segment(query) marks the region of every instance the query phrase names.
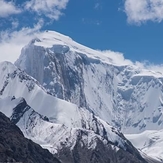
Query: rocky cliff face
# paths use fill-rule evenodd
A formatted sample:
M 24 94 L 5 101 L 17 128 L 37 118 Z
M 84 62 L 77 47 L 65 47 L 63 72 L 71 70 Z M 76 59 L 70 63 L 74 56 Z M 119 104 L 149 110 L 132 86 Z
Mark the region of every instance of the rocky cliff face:
M 15 162 L 38 163 L 46 163 L 44 162 L 51 163 L 60 163 L 60 161 L 53 156 L 48 150 L 44 149 L 41 148 L 41 146 L 24 137 L 23 134 L 17 126 L 10 122 L 9 118 L 8 118 L 3 114 L 0 111 L 0 162 Z
M 121 149 L 115 148 L 117 147 L 113 145 L 108 143 L 109 144 L 104 144 L 100 139 L 96 138 L 96 145 L 94 149 L 89 149 L 83 142 L 83 138 L 84 138 L 86 133 L 82 132 L 80 132 L 80 134 L 78 136 L 78 141 L 76 141 L 76 143 L 72 151 L 70 148 L 65 148 L 67 147 L 62 148 L 57 155 L 57 157 L 66 163 L 96 163 L 139 163 L 146 163 L 148 162 L 143 159 L 142 159 L 140 155 L 136 155 L 137 151 L 132 151 L 133 153 L 128 152 Z

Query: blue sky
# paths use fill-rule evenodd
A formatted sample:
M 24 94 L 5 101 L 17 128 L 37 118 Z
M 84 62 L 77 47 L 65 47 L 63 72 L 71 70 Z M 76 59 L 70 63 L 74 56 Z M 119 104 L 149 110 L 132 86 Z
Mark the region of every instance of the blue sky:
M 18 49 L 29 41 L 33 33 L 44 30 L 54 30 L 69 36 L 78 42 L 94 49 L 119 51 L 123 53 L 125 58 L 135 61 L 142 61 L 147 60 L 152 63 L 159 64 L 163 64 L 163 45 L 162 47 L 163 39 L 163 0 L 84 0 L 30 0 L 26 1 L 20 0 L 9 1 L 5 0 L 0 0 L 0 5 L 5 7 L 0 7 L 0 48 L 1 52 L 8 48 L 7 44 L 11 43 L 16 48 L 15 53 L 18 53 Z M 15 40 L 22 42 L 23 41 L 22 45 L 14 44 Z M 6 51 L 6 56 L 9 55 Z M 21 41 L 21 36 L 23 40 Z

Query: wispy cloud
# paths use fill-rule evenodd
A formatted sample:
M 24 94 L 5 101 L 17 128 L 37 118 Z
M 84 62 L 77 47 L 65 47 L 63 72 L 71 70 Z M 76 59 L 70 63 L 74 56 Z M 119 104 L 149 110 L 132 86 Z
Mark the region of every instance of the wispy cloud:
M 161 22 L 163 19 L 163 0 L 125 0 L 125 7 L 124 7 L 126 15 L 127 15 L 127 19 L 129 23 L 140 24 L 150 20 L 151 21 L 157 22 Z
M 18 19 L 14 19 L 12 20 L 11 21 L 12 29 L 16 29 L 19 25 L 19 20 Z
M 101 4 L 97 3 L 94 5 L 94 9 L 97 9 L 95 10 L 99 9 L 100 5 Z
M 25 12 L 25 11 L 29 12 L 33 12 L 37 15 L 35 16 L 44 16 L 49 18 L 53 20 L 58 20 L 63 14 L 62 10 L 66 9 L 67 3 L 68 5 L 69 0 L 27 0 L 23 3 L 22 3 L 18 6 L 17 7 L 13 0 L 9 2 L 4 0 L 0 0 L 0 17 L 4 18 L 10 16 L 17 14 L 19 14 Z
M 18 58 L 21 52 L 21 50 L 24 46 L 28 44 L 30 40 L 37 36 L 40 32 L 41 27 L 42 29 L 43 24 L 43 20 L 40 19 L 39 22 L 32 27 L 26 27 L 21 29 L 17 31 L 8 30 L 2 31 L 0 33 L 0 51 L 1 49 L 0 58 L 0 62 L 4 61 L 8 61 L 13 62 Z
M 98 26 L 102 24 L 102 22 L 100 20 L 96 19 L 94 19 L 82 18 L 82 23 L 84 24 L 93 25 L 97 25 Z
M 102 4 L 98 2 L 96 4 L 95 2 L 94 9 L 97 10 L 101 10 L 102 8 Z
M 112 63 L 119 65 L 134 65 L 134 64 L 131 60 L 127 59 L 126 60 L 123 54 L 124 53 L 118 52 L 117 52 L 109 50 L 102 50 L 104 51 L 97 50 L 99 51 L 105 56 L 109 58 Z
M 55 20 L 58 20 L 59 18 L 62 14 L 62 10 L 65 9 L 69 0 L 30 0 L 25 3 L 25 9 L 29 11 L 32 11 L 38 14 L 39 15 L 45 15 L 45 16 Z
M 22 10 L 15 5 L 13 1 L 7 2 L 4 0 L 0 0 L 0 17 L 3 17 L 4 18 L 14 14 L 18 14 L 22 12 Z
M 163 73 L 163 64 L 155 64 L 151 63 L 148 61 L 139 62 L 139 61 L 134 62 L 130 60 L 125 58 L 123 53 L 119 52 L 112 51 L 110 50 L 106 50 L 102 51 L 98 50 L 103 55 L 109 59 L 110 59 L 110 62 L 117 65 L 128 65 L 135 68 L 136 71 L 137 69 L 140 73 L 144 73 L 149 75 L 153 75 L 158 77 L 162 77 Z
M 21 49 L 26 45 L 27 45 L 32 38 L 37 36 L 40 32 L 47 22 L 52 21 L 58 20 L 62 14 L 63 10 L 66 9 L 67 4 L 69 0 L 30 0 L 23 2 L 17 6 L 16 5 L 13 0 L 9 2 L 8 2 L 4 0 L 0 0 L 0 18 L 2 18 L 0 22 L 1 31 L 0 32 L 0 62 L 5 60 L 13 62 L 17 59 L 21 52 Z M 19 20 L 23 17 L 26 17 L 26 14 L 31 14 L 31 12 L 34 16 L 32 19 L 32 16 L 29 24 L 27 20 L 23 21 Z M 15 14 L 19 14 L 19 17 L 14 16 Z M 7 29 L 2 27 L 7 25 Z M 6 19 L 9 15 L 10 17 Z

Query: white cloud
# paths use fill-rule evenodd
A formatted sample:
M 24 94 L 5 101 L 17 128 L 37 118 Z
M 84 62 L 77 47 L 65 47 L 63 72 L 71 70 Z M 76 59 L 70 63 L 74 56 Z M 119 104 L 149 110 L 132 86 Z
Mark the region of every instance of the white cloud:
M 62 12 L 61 11 L 66 8 L 67 4 L 69 0 L 30 0 L 25 3 L 25 8 L 26 10 L 30 10 L 35 12 L 40 15 L 45 15 L 45 16 L 55 20 L 58 20 L 59 18 L 62 14 Z
M 11 27 L 6 30 L 2 31 L 1 29 L 0 34 L 0 62 L 5 61 L 15 62 L 15 61 L 19 56 L 21 52 L 22 47 L 29 43 L 29 42 L 32 38 L 37 36 L 37 35 L 45 24 L 46 22 L 44 23 L 43 19 L 40 19 L 38 23 L 33 25 L 33 27 L 29 26 L 28 26 L 19 20 L 21 19 L 11 17 L 11 18 L 3 20 L 11 22 Z M 62 10 L 65 9 L 67 4 L 69 0 L 26 0 L 21 6 L 22 9 L 20 11 L 19 7 L 14 4 L 13 0 L 9 2 L 8 2 L 4 0 L 0 0 L 0 17 L 4 17 L 11 16 L 14 14 L 19 14 L 19 13 L 23 14 L 24 11 L 31 12 L 31 11 L 35 12 L 35 16 L 31 21 L 32 24 L 34 22 L 39 18 L 38 15 L 45 16 L 51 18 L 50 22 L 51 21 L 58 20 L 59 18 L 62 14 Z M 19 29 L 16 27 L 20 27 L 23 24 L 25 27 L 17 31 L 14 29 Z M 2 28 L 4 23 L 0 22 L 3 24 L 0 24 Z
M 94 9 L 98 10 L 100 6 L 99 2 L 98 4 L 97 2 L 94 7 Z
M 122 65 L 134 65 L 134 64 L 131 60 L 125 59 L 123 53 L 119 52 L 115 52 L 110 50 L 105 50 L 103 51 L 97 50 L 103 53 L 103 55 L 109 59 L 110 59 L 110 60 L 113 64 Z
M 163 74 L 163 64 L 157 65 L 152 64 L 148 66 L 147 69 L 151 69 L 149 70 L 154 71 L 160 73 L 162 76 Z
M 163 64 L 155 64 L 148 62 L 150 61 L 145 61 L 143 62 L 135 62 L 135 66 L 139 67 L 141 69 L 145 69 L 155 73 L 157 73 L 157 74 L 162 76 L 163 74 Z
M 0 0 L 0 17 L 5 17 L 3 18 L 10 16 L 14 14 L 18 14 L 23 12 L 24 11 L 32 11 L 39 15 L 43 15 L 50 18 L 54 20 L 58 20 L 61 15 L 63 15 L 62 10 L 66 9 L 67 4 L 69 0 L 26 0 L 21 6 L 22 9 L 21 9 L 17 6 L 16 5 L 13 1 L 8 2 L 4 0 Z
M 43 21 L 41 20 L 36 24 L 35 24 L 33 28 L 26 27 L 21 29 L 22 30 L 17 31 L 13 31 L 13 32 L 9 30 L 3 31 L 0 32 L 0 47 L 1 51 L 0 56 L 0 62 L 5 61 L 9 61 L 13 63 L 14 63 L 19 56 L 21 52 L 22 47 L 23 47 L 28 44 L 31 39 L 37 36 L 40 32 L 39 32 L 43 24 Z
M 158 65 L 154 64 L 153 64 L 148 61 L 138 62 L 140 61 L 133 62 L 130 60 L 125 58 L 123 53 L 119 52 L 112 51 L 110 50 L 106 50 L 102 51 L 98 50 L 99 51 L 106 57 L 109 59 L 111 63 L 121 66 L 124 65 L 131 65 L 129 66 L 136 68 L 134 69 L 140 71 L 140 73 L 145 74 L 153 75 L 158 77 L 162 77 L 163 75 L 163 64 Z
M 98 10 L 102 10 L 102 8 L 103 8 L 101 3 L 97 2 L 96 4 L 95 2 L 94 9 L 98 11 Z
M 18 14 L 21 13 L 21 10 L 15 6 L 15 5 L 12 1 L 8 2 L 4 1 L 5 0 L 0 0 L 0 17 L 7 17 L 14 14 Z
M 14 20 L 12 20 L 11 25 L 12 25 L 12 29 L 16 29 L 19 25 L 19 21 L 16 19 Z
M 111 51 L 110 50 L 106 50 L 101 52 L 103 52 L 103 53 L 109 56 L 109 58 L 111 58 L 113 63 L 120 65 L 133 65 L 133 62 L 128 59 L 125 59 L 124 55 L 123 54 L 123 53 Z
M 141 24 L 142 23 L 151 20 L 149 21 L 161 22 L 163 19 L 163 0 L 125 0 L 125 12 L 127 16 L 128 22 L 131 23 Z
M 96 19 L 82 18 L 82 23 L 84 24 L 93 25 L 97 25 L 98 26 L 102 24 L 102 22 L 100 20 Z

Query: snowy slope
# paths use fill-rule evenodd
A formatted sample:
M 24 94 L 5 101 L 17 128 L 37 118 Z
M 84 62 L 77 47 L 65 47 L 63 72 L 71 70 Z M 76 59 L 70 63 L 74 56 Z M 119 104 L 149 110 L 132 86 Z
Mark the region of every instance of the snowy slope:
M 163 161 L 163 130 L 158 130 L 160 131 L 154 130 L 156 131 L 152 130 L 147 131 L 149 130 L 145 131 L 139 134 L 132 134 L 126 135 L 128 134 L 124 135 L 132 142 L 134 146 L 141 150 L 141 151 L 154 158 L 159 160 Z
M 21 129 L 25 135 L 35 141 L 42 141 L 47 140 L 44 142 L 51 144 L 55 144 L 57 138 L 53 135 L 59 131 L 65 135 L 77 134 L 75 132 L 79 129 L 88 130 L 92 136 L 91 132 L 100 136 L 110 142 L 114 143 L 118 143 L 119 147 L 126 149 L 126 141 L 122 136 L 121 138 L 121 133 L 105 122 L 97 117 L 91 112 L 84 108 L 80 108 L 74 104 L 56 98 L 46 93 L 44 89 L 41 87 L 37 81 L 29 76 L 24 72 L 20 70 L 10 63 L 8 62 L 0 63 L 0 74 L 2 74 L 0 77 L 1 84 L 0 85 L 0 110 L 13 120 L 18 118 L 19 119 L 15 121 Z M 30 109 L 29 105 L 26 109 L 26 103 L 21 107 L 25 107 L 23 109 L 21 108 L 14 114 L 14 108 L 20 104 L 18 103 L 22 103 L 22 97 L 32 106 L 35 110 Z M 42 115 L 48 121 L 42 120 Z M 33 110 L 37 113 L 33 116 Z M 64 136 L 61 140 L 65 140 Z M 33 124 L 29 121 L 34 121 Z M 57 141 L 59 143 L 61 141 Z M 18 117 L 20 116 L 20 119 Z M 51 129 L 54 128 L 54 130 Z
M 52 153 L 57 153 L 57 151 L 61 150 L 62 146 L 60 146 L 64 144 L 69 147 L 73 149 L 74 145 L 76 142 L 77 137 L 78 133 L 82 130 L 87 133 L 86 140 L 85 144 L 88 144 L 88 148 L 93 148 L 94 145 L 96 145 L 96 141 L 91 141 L 97 137 L 99 137 L 102 141 L 105 137 L 106 138 L 104 142 L 105 142 L 106 145 L 108 141 L 114 142 L 118 140 L 120 147 L 124 147 L 125 141 L 121 139 L 107 123 L 105 127 L 106 131 L 105 135 L 103 134 L 104 126 L 99 122 L 95 120 L 93 121 L 90 116 L 90 122 L 91 122 L 95 124 L 91 124 L 90 128 L 82 129 L 82 127 L 78 128 L 73 127 L 71 128 L 66 126 L 68 125 L 64 124 L 61 124 L 49 122 L 49 120 L 44 117 L 43 117 L 32 109 L 33 108 L 28 108 L 28 109 L 19 120 L 17 124 L 21 129 L 25 135 L 26 137 L 30 138 L 41 145 L 45 148 L 49 149 Z M 81 119 L 85 125 L 90 125 L 88 121 L 84 119 Z M 16 109 L 20 107 L 22 104 L 21 102 L 18 107 Z M 98 134 L 97 129 L 98 127 L 99 132 Z M 12 116 L 11 119 L 13 119 Z M 28 107 L 27 105 L 26 108 Z
M 79 107 L 82 107 L 92 111 L 98 116 L 105 121 L 120 129 L 125 133 L 140 133 L 146 130 L 161 129 L 163 128 L 163 75 L 160 73 L 140 68 L 127 60 L 118 61 L 112 51 L 102 52 L 90 49 L 73 41 L 71 38 L 49 30 L 31 41 L 27 46 L 23 48 L 20 57 L 15 64 L 39 81 L 39 82 L 48 92 L 54 96 L 65 100 L 75 104 Z
M 78 108 L 76 105 L 76 111 L 73 110 L 74 104 L 66 103 L 68 105 L 72 107 L 61 108 L 64 107 L 64 105 L 59 105 L 56 103 L 64 103 L 64 101 L 56 98 L 52 96 L 52 99 L 48 99 L 50 95 L 46 94 L 47 95 L 47 102 L 54 101 L 56 106 L 51 105 L 51 109 L 55 108 L 53 112 L 55 115 L 55 119 L 50 116 L 46 113 L 46 108 L 41 112 L 45 114 L 42 115 L 31 108 L 26 102 L 24 98 L 16 98 L 14 92 L 19 89 L 19 85 L 24 85 L 24 89 L 27 87 L 26 94 L 33 96 L 32 92 L 38 90 L 39 85 L 31 78 L 23 72 L 22 72 L 15 67 L 14 71 L 14 78 L 12 74 L 13 74 L 12 70 L 6 72 L 11 72 L 1 78 L 5 80 L 7 76 L 7 82 L 8 84 L 2 87 L 0 105 L 0 111 L 1 111 L 9 116 L 12 122 L 16 123 L 21 130 L 27 138 L 31 139 L 35 142 L 40 144 L 43 147 L 49 149 L 50 152 L 57 155 L 59 152 L 63 156 L 62 150 L 68 149 L 73 152 L 74 152 L 77 144 L 79 144 L 88 150 L 94 151 L 95 149 L 99 150 L 98 143 L 102 143 L 103 146 L 114 154 L 114 155 L 106 155 L 107 158 L 113 157 L 119 153 L 125 152 L 120 156 L 129 161 L 133 159 L 136 162 L 141 162 L 146 161 L 142 159 L 139 153 L 123 135 L 117 130 L 105 122 L 94 115 L 94 114 L 83 108 Z M 6 69 L 14 68 L 11 63 L 2 63 Z M 26 85 L 26 83 L 33 82 L 33 87 L 29 90 L 29 85 Z M 7 92 L 14 96 L 5 97 Z M 85 152 L 81 149 L 78 154 Z M 40 86 L 40 91 L 44 91 Z M 74 119 L 74 114 L 78 118 Z M 17 83 L 15 82 L 15 78 L 17 78 Z M 37 107 L 36 110 L 40 111 Z M 19 77 L 21 72 L 21 78 Z M 39 101 L 35 101 L 35 102 L 39 103 Z M 48 103 L 45 104 L 48 106 Z M 12 76 L 12 78 L 9 77 Z M 60 108 L 57 108 L 59 106 Z
M 70 103 L 63 100 L 60 100 L 46 93 L 46 92 L 40 85 L 36 85 L 39 83 L 37 81 L 15 67 L 15 66 L 8 62 L 2 62 L 0 68 L 1 74 L 0 79 L 1 83 L 0 87 L 1 93 L 0 98 L 8 98 L 8 96 L 22 97 L 25 98 L 29 105 L 33 108 L 39 113 L 46 116 L 52 121 L 64 124 L 71 127 L 71 125 L 81 126 L 81 123 L 78 123 L 78 122 L 80 118 L 79 108 L 75 105 Z

